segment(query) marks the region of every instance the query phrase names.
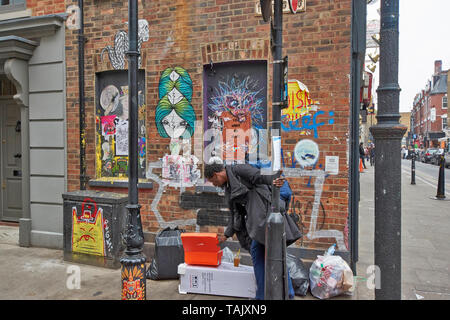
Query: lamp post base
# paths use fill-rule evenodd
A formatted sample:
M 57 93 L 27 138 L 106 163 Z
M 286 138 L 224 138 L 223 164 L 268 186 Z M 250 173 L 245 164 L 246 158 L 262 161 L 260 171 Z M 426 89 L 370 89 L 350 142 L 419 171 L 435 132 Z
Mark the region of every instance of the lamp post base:
M 120 261 L 122 266 L 121 271 L 122 291 L 121 300 L 146 300 L 146 268 L 145 263 L 146 259 L 143 254 L 129 255 L 127 254 L 120 259 Z

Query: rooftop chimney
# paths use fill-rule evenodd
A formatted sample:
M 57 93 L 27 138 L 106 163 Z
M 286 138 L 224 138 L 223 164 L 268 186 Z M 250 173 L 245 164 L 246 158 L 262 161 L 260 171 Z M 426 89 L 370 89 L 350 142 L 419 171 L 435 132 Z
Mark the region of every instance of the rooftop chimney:
M 442 60 L 436 60 L 435 63 L 435 70 L 434 74 L 437 75 L 441 73 L 442 71 Z

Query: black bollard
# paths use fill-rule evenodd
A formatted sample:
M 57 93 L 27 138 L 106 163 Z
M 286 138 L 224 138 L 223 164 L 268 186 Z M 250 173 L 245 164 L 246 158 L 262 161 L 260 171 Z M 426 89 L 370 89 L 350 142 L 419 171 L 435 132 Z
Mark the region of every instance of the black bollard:
M 445 199 L 445 160 L 444 155 L 441 155 L 440 158 L 440 164 L 439 173 L 438 186 L 436 198 L 439 199 Z
M 416 184 L 415 179 L 415 159 L 416 155 L 415 150 L 412 155 L 411 168 L 411 185 L 415 185 Z

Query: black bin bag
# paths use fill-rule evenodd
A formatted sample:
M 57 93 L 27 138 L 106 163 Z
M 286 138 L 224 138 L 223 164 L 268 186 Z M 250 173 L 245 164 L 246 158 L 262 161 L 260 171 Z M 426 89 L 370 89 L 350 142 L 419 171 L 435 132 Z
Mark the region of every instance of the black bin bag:
M 184 251 L 181 239 L 181 233 L 185 231 L 177 228 L 173 229 L 167 227 L 158 234 L 155 239 L 155 253 L 150 266 L 147 272 L 147 278 L 152 280 L 179 279 L 178 270 L 178 265 L 184 262 Z
M 300 296 L 306 296 L 309 286 L 309 271 L 304 265 L 300 258 L 293 255 L 287 253 L 286 256 L 287 269 L 288 269 L 294 289 L 295 295 Z

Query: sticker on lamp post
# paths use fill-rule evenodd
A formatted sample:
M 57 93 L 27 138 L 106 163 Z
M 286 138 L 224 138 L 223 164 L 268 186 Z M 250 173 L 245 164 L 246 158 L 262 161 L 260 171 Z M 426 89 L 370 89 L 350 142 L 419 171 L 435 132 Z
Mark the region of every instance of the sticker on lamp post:
M 281 137 L 279 136 L 274 136 L 272 137 L 273 155 L 273 166 L 272 170 L 275 171 L 279 171 L 281 168 Z

